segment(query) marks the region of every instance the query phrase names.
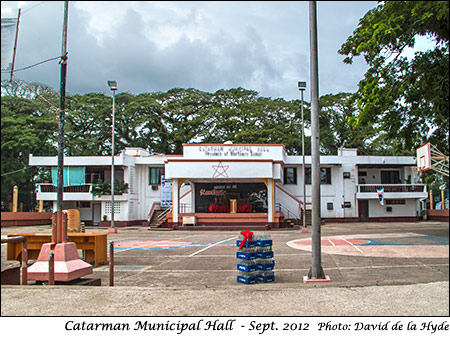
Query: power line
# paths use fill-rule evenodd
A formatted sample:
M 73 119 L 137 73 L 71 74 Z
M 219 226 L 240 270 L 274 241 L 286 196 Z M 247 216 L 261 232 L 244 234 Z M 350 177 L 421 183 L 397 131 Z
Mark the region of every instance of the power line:
M 56 56 L 58 57 L 51 58 L 37 63 L 20 69 L 15 69 L 14 72 L 22 71 L 25 70 L 29 69 L 33 67 L 35 67 L 44 63 L 58 59 L 62 58 L 60 57 L 62 56 Z M 8 73 L 11 71 L 2 71 L 2 73 Z
M 23 14 L 31 10 L 45 2 L 46 1 L 41 1 L 41 2 L 33 6 L 22 12 L 22 14 Z
M 10 172 L 2 174 L 1 175 L 2 177 L 7 175 L 15 173 L 26 170 L 27 168 L 28 167 L 24 167 L 24 168 Z

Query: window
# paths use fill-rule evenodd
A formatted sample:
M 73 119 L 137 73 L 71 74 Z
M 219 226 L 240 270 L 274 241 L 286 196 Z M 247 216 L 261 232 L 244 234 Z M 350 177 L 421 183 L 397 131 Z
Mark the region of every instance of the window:
M 89 201 L 77 201 L 76 203 L 76 207 L 79 208 L 90 208 L 91 206 Z
M 396 184 L 400 183 L 400 180 L 399 171 L 381 171 L 381 184 Z
M 99 183 L 97 182 L 101 179 L 103 181 L 105 180 L 104 171 L 105 170 L 100 170 L 88 168 L 86 169 L 85 178 L 85 182 L 88 183 Z
M 320 183 L 323 184 L 331 185 L 331 168 L 320 168 Z M 307 185 L 311 185 L 312 181 L 311 176 L 311 168 L 305 168 L 305 182 Z
M 297 168 L 285 168 L 284 171 L 284 184 L 297 184 Z
M 404 199 L 386 199 L 386 205 L 404 205 L 406 204 L 406 200 Z
M 111 214 L 112 210 L 112 203 L 110 202 L 106 202 L 105 205 L 105 214 Z M 121 204 L 120 202 L 114 202 L 114 214 L 120 214 L 120 210 Z
M 149 170 L 149 185 L 157 185 L 161 184 L 161 176 L 164 175 L 164 167 L 158 168 L 150 167 Z

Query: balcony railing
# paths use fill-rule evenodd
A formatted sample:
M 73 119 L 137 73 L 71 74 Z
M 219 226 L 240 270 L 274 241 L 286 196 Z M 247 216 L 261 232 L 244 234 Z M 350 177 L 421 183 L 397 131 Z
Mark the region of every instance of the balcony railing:
M 377 193 L 377 190 L 383 188 L 385 193 L 406 193 L 423 192 L 427 192 L 426 185 L 422 184 L 405 184 L 401 185 L 385 184 L 363 184 L 358 186 L 358 193 Z
M 91 192 L 92 184 L 85 184 L 87 185 L 73 186 L 63 187 L 63 192 L 66 193 L 89 193 Z M 57 187 L 52 184 L 38 184 L 38 192 L 45 193 L 57 193 Z

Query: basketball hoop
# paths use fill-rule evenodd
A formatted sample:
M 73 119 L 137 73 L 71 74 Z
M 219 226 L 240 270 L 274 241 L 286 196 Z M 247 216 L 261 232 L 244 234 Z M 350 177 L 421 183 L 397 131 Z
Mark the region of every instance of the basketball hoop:
M 431 169 L 431 150 L 430 143 L 426 143 L 426 144 L 418 148 L 417 148 L 416 152 L 417 156 L 417 166 L 418 172 L 426 171 L 427 170 Z
M 445 176 L 449 177 L 449 157 L 436 148 L 437 147 L 426 142 L 426 144 L 416 149 L 417 159 L 417 166 L 418 172 L 426 171 L 431 169 Z

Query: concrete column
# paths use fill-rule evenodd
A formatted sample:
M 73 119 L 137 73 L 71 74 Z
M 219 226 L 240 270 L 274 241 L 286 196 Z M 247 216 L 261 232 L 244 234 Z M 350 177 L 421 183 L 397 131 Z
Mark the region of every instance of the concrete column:
M 17 212 L 18 210 L 18 186 L 14 186 L 13 189 L 12 209 L 12 212 Z
M 173 179 L 172 188 L 172 195 L 173 193 L 172 200 L 172 213 L 173 219 L 172 221 L 174 225 L 178 224 L 179 212 L 179 179 Z
M 195 184 L 193 183 L 190 184 L 191 188 L 191 211 L 192 213 L 196 213 L 195 204 Z
M 273 223 L 274 221 L 274 188 L 273 179 L 269 178 L 267 183 L 268 197 L 268 202 L 267 200 L 268 206 L 268 221 L 269 223 Z

